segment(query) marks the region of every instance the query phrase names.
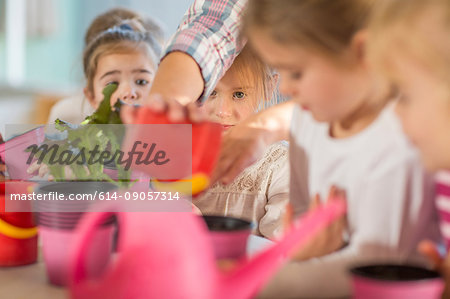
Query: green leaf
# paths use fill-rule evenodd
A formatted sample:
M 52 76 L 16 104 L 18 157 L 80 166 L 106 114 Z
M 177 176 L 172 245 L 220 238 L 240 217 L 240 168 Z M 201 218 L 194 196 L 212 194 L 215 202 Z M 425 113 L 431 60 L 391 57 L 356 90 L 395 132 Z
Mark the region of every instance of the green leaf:
M 120 150 L 121 142 L 117 135 L 124 133 L 124 128 L 118 128 L 114 131 L 108 126 L 94 126 L 97 124 L 123 124 L 120 118 L 120 109 L 122 105 L 122 101 L 117 101 L 111 109 L 111 96 L 117 90 L 118 84 L 110 84 L 104 88 L 103 92 L 104 98 L 95 112 L 84 120 L 79 126 L 68 123 L 59 119 L 55 120 L 55 125 L 56 129 L 62 132 L 67 132 L 67 139 L 56 141 L 45 140 L 48 145 L 56 143 L 60 146 L 57 155 L 67 150 L 85 149 L 86 157 L 87 160 L 97 160 L 99 156 L 92 157 L 87 153 L 98 145 L 98 152 L 109 150 L 114 154 L 116 150 Z M 107 175 L 103 171 L 103 167 L 102 163 L 79 165 L 73 162 L 70 167 L 76 179 L 81 180 L 92 179 L 109 181 L 115 183 L 119 186 L 127 186 L 130 182 L 130 171 L 125 171 L 119 164 L 118 171 L 119 180 L 115 182 Z M 57 181 L 65 179 L 65 166 L 57 165 L 49 165 L 50 155 L 46 155 L 43 162 L 48 165 L 50 173 Z M 36 156 L 40 155 L 37 152 Z M 122 130 L 117 132 L 118 129 Z
M 117 101 L 111 110 L 111 96 L 116 90 L 118 86 L 117 84 L 110 84 L 104 88 L 102 92 L 104 96 L 104 98 L 97 109 L 92 115 L 87 117 L 82 123 L 83 125 L 86 124 L 122 124 L 120 117 L 120 112 L 121 102 Z

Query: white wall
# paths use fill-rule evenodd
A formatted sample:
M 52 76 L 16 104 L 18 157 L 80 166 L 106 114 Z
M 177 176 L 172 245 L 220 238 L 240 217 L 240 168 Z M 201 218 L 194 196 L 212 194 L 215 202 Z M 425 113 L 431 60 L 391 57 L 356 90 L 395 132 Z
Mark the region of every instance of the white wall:
M 88 25 L 96 15 L 116 6 L 120 6 L 136 10 L 143 14 L 147 15 L 154 18 L 159 21 L 165 30 L 167 38 L 176 30 L 177 26 L 183 15 L 193 0 L 82 0 L 82 11 L 81 11 L 83 26 L 81 32 L 85 31 Z
M 60 27 L 57 33 L 49 37 L 41 38 L 27 38 L 26 49 L 26 84 L 19 88 L 18 92 L 5 92 L 5 69 L 6 63 L 5 44 L 4 24 L 5 8 L 5 0 L 0 0 L 0 62 L 0 132 L 3 132 L 3 125 L 14 123 L 28 123 L 31 119 L 30 115 L 33 111 L 33 101 L 29 89 L 42 89 L 49 90 L 67 91 L 83 86 L 83 77 L 81 69 L 81 60 L 83 45 L 83 36 L 90 22 L 99 14 L 113 7 L 120 6 L 136 10 L 158 20 L 164 27 L 167 39 L 174 32 L 185 11 L 194 0 L 55 0 L 60 18 Z

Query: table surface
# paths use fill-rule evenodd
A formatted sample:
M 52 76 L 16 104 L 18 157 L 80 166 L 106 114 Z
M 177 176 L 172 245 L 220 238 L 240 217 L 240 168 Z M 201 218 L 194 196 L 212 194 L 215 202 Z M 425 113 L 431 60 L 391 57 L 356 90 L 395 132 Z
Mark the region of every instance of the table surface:
M 50 299 L 68 298 L 68 292 L 65 288 L 54 286 L 48 283 L 44 263 L 39 259 L 37 263 L 30 265 L 16 267 L 0 268 L 0 282 L 1 298 L 8 299 Z
M 54 286 L 48 283 L 44 264 L 41 257 L 39 257 L 38 262 L 34 264 L 25 266 L 5 268 L 0 268 L 0 297 L 3 299 L 53 299 L 68 298 L 68 292 L 66 288 Z M 261 237 L 251 235 L 248 241 L 247 252 L 250 256 L 254 254 L 272 243 L 272 242 Z

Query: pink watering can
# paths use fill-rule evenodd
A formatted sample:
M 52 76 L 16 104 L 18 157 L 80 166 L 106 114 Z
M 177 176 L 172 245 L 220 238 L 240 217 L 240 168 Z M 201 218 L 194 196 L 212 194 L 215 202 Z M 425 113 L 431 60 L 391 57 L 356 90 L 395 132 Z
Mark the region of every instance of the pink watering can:
M 30 178 L 34 175 L 27 173 L 27 170 L 30 165 L 26 163 L 31 153 L 25 151 L 29 146 L 34 145 L 38 146 L 44 141 L 45 135 L 45 126 L 40 126 L 14 137 L 0 144 L 0 158 L 7 166 L 8 173 L 11 179 L 20 180 L 25 180 Z
M 225 299 L 249 298 L 255 295 L 288 258 L 297 249 L 309 239 L 345 213 L 346 206 L 344 201 L 334 200 L 326 205 L 306 214 L 282 240 L 249 260 L 243 260 L 232 271 L 224 272 L 218 269 L 211 242 L 208 238 L 208 230 L 202 218 L 190 213 L 117 213 L 120 230 L 118 244 L 119 252 L 116 260 L 110 263 L 99 277 L 88 277 L 86 261 L 90 245 L 93 240 L 95 229 L 114 212 L 94 212 L 83 222 L 79 228 L 72 254 L 71 285 L 70 290 L 72 298 L 107 298 L 111 299 L 164 298 L 180 299 L 185 298 L 208 299 L 212 298 Z

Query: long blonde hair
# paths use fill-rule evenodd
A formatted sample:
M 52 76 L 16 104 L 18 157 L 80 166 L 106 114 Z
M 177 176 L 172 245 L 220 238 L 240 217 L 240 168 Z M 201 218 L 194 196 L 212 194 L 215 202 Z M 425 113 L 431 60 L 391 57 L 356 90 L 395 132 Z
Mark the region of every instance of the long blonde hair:
M 243 86 L 254 86 L 258 101 L 257 103 L 251 103 L 255 106 L 255 110 L 262 110 L 277 103 L 278 100 L 276 90 L 276 81 L 274 77 L 275 72 L 257 56 L 251 48 L 250 45 L 246 45 L 234 61 L 229 70 L 234 71 L 237 75 L 239 80 Z
M 392 80 L 396 80 L 395 59 L 398 55 L 407 56 L 415 60 L 420 64 L 450 84 L 450 0 L 383 0 L 375 11 L 369 27 L 369 56 L 372 63 L 381 73 Z

